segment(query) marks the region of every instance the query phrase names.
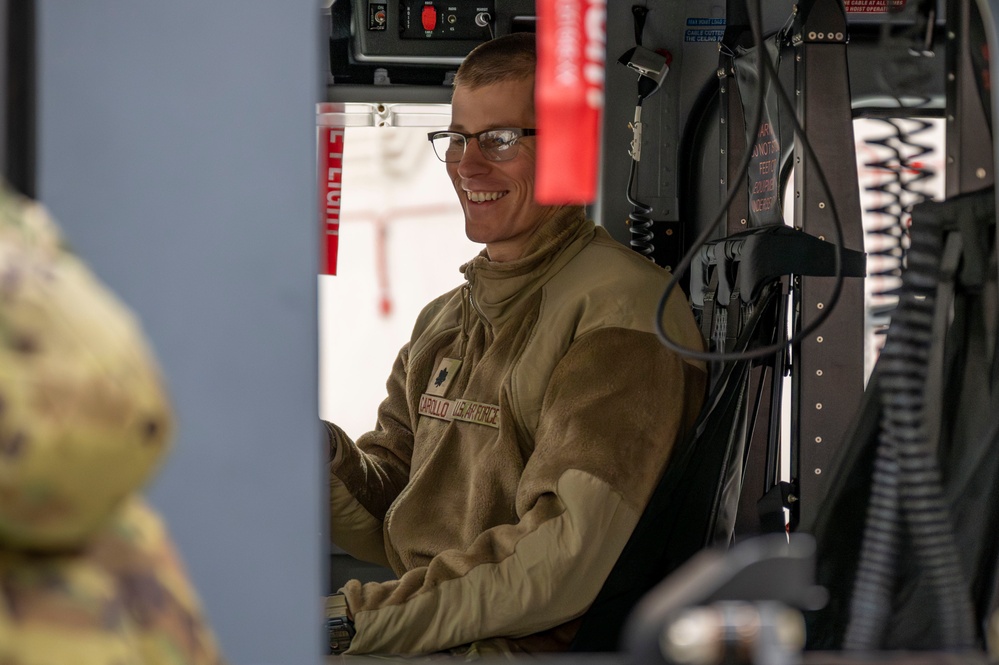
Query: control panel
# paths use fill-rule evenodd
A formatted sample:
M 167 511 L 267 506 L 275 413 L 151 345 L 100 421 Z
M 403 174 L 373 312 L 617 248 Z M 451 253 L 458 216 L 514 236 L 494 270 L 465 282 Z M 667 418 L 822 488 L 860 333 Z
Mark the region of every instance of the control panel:
M 513 32 L 534 30 L 534 0 L 350 0 L 351 18 L 351 59 L 355 62 L 376 65 L 438 65 L 456 67 L 473 47 L 493 37 Z
M 400 5 L 400 36 L 404 39 L 453 39 L 483 41 L 490 38 L 490 28 L 496 13 L 492 2 L 436 2 L 432 0 L 403 0 Z

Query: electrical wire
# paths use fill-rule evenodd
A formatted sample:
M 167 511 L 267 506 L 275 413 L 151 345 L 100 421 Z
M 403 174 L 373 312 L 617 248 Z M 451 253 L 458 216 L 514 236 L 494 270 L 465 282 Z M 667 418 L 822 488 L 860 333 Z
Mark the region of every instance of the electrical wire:
M 691 248 L 680 261 L 658 304 L 655 323 L 658 338 L 663 345 L 682 356 L 708 361 L 743 361 L 770 356 L 801 341 L 815 330 L 829 317 L 840 297 L 844 280 L 842 254 L 844 247 L 842 225 L 828 181 L 814 150 L 794 112 L 787 115 L 792 121 L 795 135 L 814 166 L 821 190 L 826 195 L 834 229 L 834 284 L 826 307 L 808 324 L 787 340 L 748 351 L 736 352 L 705 352 L 685 347 L 670 339 L 662 319 L 670 295 L 677 286 L 681 275 L 685 274 L 701 248 L 708 242 L 742 187 L 753 153 L 748 147 L 737 169 L 737 175 L 712 223 L 696 238 Z M 785 105 L 792 110 L 796 107 L 779 81 L 779 77 L 769 57 L 762 53 L 757 62 L 758 98 L 750 127 L 759 127 L 763 114 L 765 93 L 768 80 L 772 82 Z M 762 31 L 762 19 L 761 0 L 754 0 L 752 9 L 749 13 L 751 34 L 756 48 L 763 49 L 765 40 Z
M 495 38 L 492 15 L 487 11 L 480 11 L 475 17 L 475 22 L 478 27 L 487 27 L 490 35 L 490 40 Z
M 628 216 L 629 231 L 631 235 L 630 244 L 633 249 L 652 260 L 655 247 L 653 243 L 654 237 L 653 225 L 654 221 L 651 215 L 653 208 L 635 198 L 634 192 L 641 153 L 642 131 L 641 113 L 644 100 L 660 88 L 653 80 L 643 75 L 639 79 L 639 94 L 636 104 L 634 120 L 630 125 L 634 133 L 630 152 L 632 159 L 626 193 L 627 200 L 633 206 Z
M 631 235 L 630 245 L 634 250 L 650 259 L 654 260 L 654 221 L 651 215 L 653 208 L 637 199 L 634 193 L 641 152 L 642 131 L 641 114 L 643 101 L 659 89 L 659 85 L 652 79 L 640 74 L 638 82 L 638 95 L 633 122 L 630 126 L 634 133 L 630 152 L 632 159 L 626 193 L 626 197 L 632 208 L 628 215 L 628 228 Z M 642 48 L 644 29 L 649 9 L 639 5 L 632 5 L 636 46 Z
M 633 206 L 628 215 L 628 228 L 631 235 L 630 242 L 631 248 L 652 260 L 655 247 L 653 243 L 654 237 L 653 226 L 654 222 L 651 214 L 654 208 L 635 199 L 632 193 L 634 189 L 639 161 L 633 158 L 630 170 L 627 188 L 627 200 Z

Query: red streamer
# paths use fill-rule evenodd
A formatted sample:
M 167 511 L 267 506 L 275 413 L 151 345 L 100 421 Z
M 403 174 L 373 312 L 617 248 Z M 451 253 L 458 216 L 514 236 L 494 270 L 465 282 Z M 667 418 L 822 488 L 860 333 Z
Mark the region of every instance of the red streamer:
M 538 134 L 538 148 L 535 196 L 538 202 L 547 205 L 592 203 L 596 198 L 596 190 L 603 105 L 606 38 L 606 0 L 537 0 L 538 66 L 535 97 Z

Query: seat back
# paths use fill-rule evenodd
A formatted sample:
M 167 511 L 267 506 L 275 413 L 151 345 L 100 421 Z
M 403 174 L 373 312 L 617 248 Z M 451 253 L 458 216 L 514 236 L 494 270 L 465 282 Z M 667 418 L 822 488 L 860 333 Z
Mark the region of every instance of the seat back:
M 753 369 L 769 362 L 771 375 L 783 375 L 783 352 L 776 352 L 759 360 L 747 358 L 712 365 L 708 397 L 695 424 L 678 444 L 631 537 L 584 620 L 571 649 L 581 651 L 617 650 L 620 633 L 630 611 L 644 594 L 698 551 L 710 546 L 728 546 L 733 539 L 746 470 L 746 463 L 758 415 L 756 407 L 765 378 Z M 761 353 L 763 348 L 785 339 L 785 275 L 832 275 L 835 271 L 834 246 L 783 225 L 749 230 L 705 245 L 692 268 L 691 291 L 707 347 L 714 351 Z M 864 271 L 864 254 L 843 249 L 840 268 L 843 276 L 862 276 Z M 724 322 L 724 326 L 704 323 L 709 320 Z M 766 415 L 771 421 L 777 414 L 773 409 Z
M 679 442 L 649 502 L 625 547 L 592 606 L 583 617 L 583 622 L 571 647 L 573 651 L 612 651 L 618 649 L 621 632 L 629 613 L 643 596 L 666 576 L 705 546 L 728 544 L 734 524 L 742 482 L 745 443 L 749 429 L 749 378 L 752 360 L 727 364 L 713 380 L 704 406 L 694 426 Z M 777 288 L 767 289 L 739 339 L 737 348 L 746 348 L 770 322 L 777 303 Z

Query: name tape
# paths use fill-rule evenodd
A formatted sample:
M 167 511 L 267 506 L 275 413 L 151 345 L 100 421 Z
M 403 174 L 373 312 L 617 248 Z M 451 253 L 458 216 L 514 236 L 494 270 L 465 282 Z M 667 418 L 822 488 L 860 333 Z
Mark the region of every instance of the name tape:
M 499 406 L 462 399 L 451 400 L 425 393 L 421 396 L 418 410 L 421 415 L 447 421 L 455 420 L 483 425 L 495 428 L 499 428 Z

